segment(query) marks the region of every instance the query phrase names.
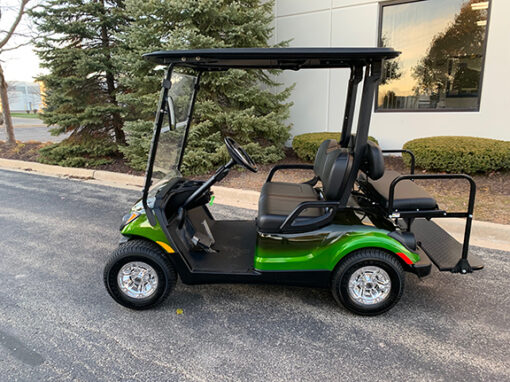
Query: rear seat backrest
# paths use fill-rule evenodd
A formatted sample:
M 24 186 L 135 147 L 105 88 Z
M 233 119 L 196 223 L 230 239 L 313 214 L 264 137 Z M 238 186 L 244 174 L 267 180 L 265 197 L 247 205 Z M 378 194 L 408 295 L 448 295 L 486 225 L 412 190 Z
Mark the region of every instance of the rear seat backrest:
M 368 141 L 367 146 L 365 152 L 363 163 L 361 165 L 360 170 L 373 180 L 377 180 L 383 177 L 385 168 L 384 167 L 384 158 L 382 152 L 380 148 L 376 143 L 372 141 Z

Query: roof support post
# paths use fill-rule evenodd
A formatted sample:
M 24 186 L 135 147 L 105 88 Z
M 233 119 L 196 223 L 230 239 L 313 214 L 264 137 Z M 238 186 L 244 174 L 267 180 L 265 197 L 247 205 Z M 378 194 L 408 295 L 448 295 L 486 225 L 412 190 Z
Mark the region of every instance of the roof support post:
M 381 75 L 382 61 L 376 61 L 366 66 L 361 103 L 359 113 L 358 123 L 355 140 L 353 156 L 354 156 L 353 161 L 348 180 L 345 187 L 340 203 L 341 206 L 345 206 L 350 196 L 360 168 L 366 148 L 371 118 L 373 103 L 376 87 Z
M 376 87 L 381 75 L 381 61 L 379 61 L 367 66 L 365 76 L 362 93 L 362 98 L 360 107 L 355 146 L 355 155 L 361 156 L 364 153 L 367 142 L 372 112 L 374 98 Z
M 142 203 L 146 213 L 147 218 L 151 226 L 155 226 L 157 222 L 151 207 L 149 207 L 147 202 L 148 194 L 152 181 L 153 168 L 159 137 L 165 114 L 167 110 L 167 103 L 168 93 L 171 86 L 171 80 L 174 64 L 170 64 L 168 67 L 163 81 L 158 104 L 158 108 L 155 119 L 154 126 L 154 132 L 149 152 L 147 168 L 144 188 L 142 194 Z
M 351 73 L 349 81 L 344 115 L 342 131 L 340 139 L 340 147 L 348 147 L 351 136 L 352 127 L 356 102 L 357 92 L 358 86 L 361 81 L 363 77 L 363 66 L 352 66 L 351 69 Z

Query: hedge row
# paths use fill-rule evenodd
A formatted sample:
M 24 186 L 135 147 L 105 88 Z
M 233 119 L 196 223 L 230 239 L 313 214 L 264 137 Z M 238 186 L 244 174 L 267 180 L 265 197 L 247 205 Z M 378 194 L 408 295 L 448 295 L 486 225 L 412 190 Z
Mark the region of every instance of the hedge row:
M 417 167 L 427 170 L 454 173 L 464 173 L 468 174 L 481 173 L 510 170 L 510 141 L 505 141 L 483 138 L 452 136 L 443 136 L 441 137 L 435 137 L 415 139 L 404 144 L 403 148 L 413 151 L 416 157 L 416 163 Z M 409 159 L 404 156 L 404 160 L 408 163 Z
M 403 148 L 413 151 L 416 157 L 416 166 L 427 171 L 432 171 L 473 174 L 478 173 L 487 173 L 497 171 L 510 171 L 510 141 L 504 141 L 484 138 L 453 136 L 442 136 L 416 139 L 404 144 Z M 306 161 L 313 161 L 319 146 L 325 139 L 333 139 L 340 140 L 340 132 L 322 132 L 320 133 L 309 133 L 295 136 L 292 143 L 292 147 L 299 158 Z M 404 160 L 409 166 L 409 156 L 403 155 Z M 370 137 L 368 138 L 377 143 L 376 138 Z
M 298 157 L 303 160 L 308 161 L 314 161 L 316 153 L 320 145 L 324 140 L 329 139 L 335 139 L 339 141 L 341 136 L 341 132 L 320 132 L 318 133 L 311 133 L 303 134 L 295 136 L 292 142 L 292 147 Z M 376 139 L 370 136 L 369 139 L 377 143 Z

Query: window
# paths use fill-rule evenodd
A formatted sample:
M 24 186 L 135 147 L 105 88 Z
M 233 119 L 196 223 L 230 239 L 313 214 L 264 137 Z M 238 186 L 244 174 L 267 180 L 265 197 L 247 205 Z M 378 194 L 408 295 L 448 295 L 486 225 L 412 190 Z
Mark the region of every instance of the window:
M 475 0 L 432 0 L 406 1 L 398 0 L 381 4 L 379 46 L 391 47 L 402 52 L 401 56 L 385 63 L 381 82 L 378 89 L 376 111 L 418 111 L 437 110 L 474 111 L 479 110 L 489 11 L 489 1 Z

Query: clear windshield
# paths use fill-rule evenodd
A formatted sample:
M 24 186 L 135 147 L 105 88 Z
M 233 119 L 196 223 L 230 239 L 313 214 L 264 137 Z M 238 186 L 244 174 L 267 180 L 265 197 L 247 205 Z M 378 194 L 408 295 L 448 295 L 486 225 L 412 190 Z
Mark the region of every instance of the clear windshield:
M 189 114 L 196 81 L 196 77 L 174 72 L 171 78 L 172 85 L 169 91 L 167 114 L 161 130 L 154 162 L 153 173 L 153 179 L 157 181 L 165 179 L 181 175 L 178 168 L 179 160 L 184 145 L 184 141 Z

